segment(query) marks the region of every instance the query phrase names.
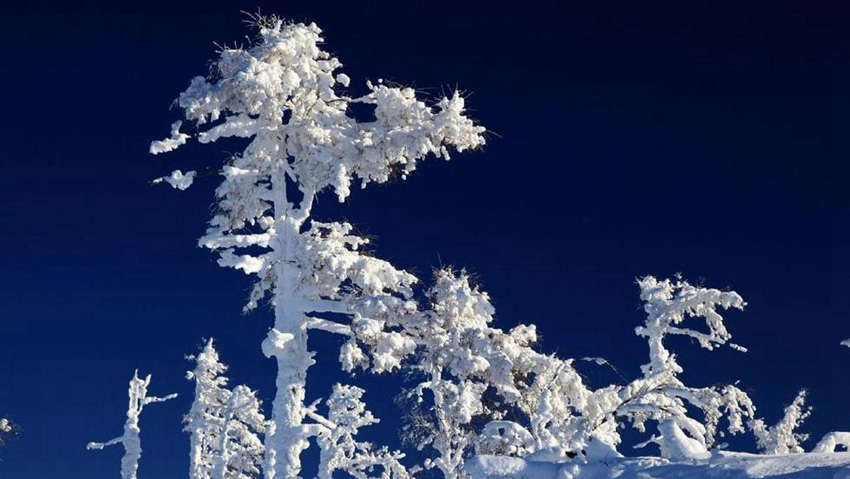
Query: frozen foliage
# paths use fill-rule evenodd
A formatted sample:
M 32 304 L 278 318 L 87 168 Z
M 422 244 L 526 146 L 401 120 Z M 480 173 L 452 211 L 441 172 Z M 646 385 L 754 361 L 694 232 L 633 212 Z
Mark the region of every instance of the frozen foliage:
M 785 408 L 783 417 L 772 427 L 768 427 L 761 418 L 752 420 L 750 425 L 757 440 L 757 444 L 760 450 L 767 454 L 783 454 L 804 452 L 799 443 L 809 438 L 807 434 L 796 433 L 795 431 L 810 414 L 811 408 L 805 406 L 806 391 L 801 389 L 792 404 Z
M 121 479 L 133 479 L 137 478 L 138 463 L 142 453 L 140 437 L 139 417 L 144 407 L 149 404 L 174 399 L 178 394 L 171 394 L 161 398 L 147 395 L 147 389 L 150 383 L 151 375 L 143 379 L 138 377 L 138 371 L 136 371 L 129 384 L 129 404 L 127 412 L 127 419 L 124 426 L 124 431 L 122 435 L 103 443 L 93 442 L 88 443 L 87 450 L 98 450 L 111 445 L 121 444 L 125 450 L 121 463 Z
M 19 433 L 19 427 L 13 422 L 7 418 L 0 418 L 0 447 L 4 446 L 11 440 L 15 438 Z
M 534 439 L 528 431 L 517 423 L 509 421 L 492 420 L 485 425 L 478 438 L 477 450 L 482 454 L 489 454 L 509 456 L 525 456 L 534 451 Z
M 184 173 L 180 170 L 174 170 L 170 175 L 158 178 L 153 181 L 154 184 L 158 184 L 164 182 L 179 190 L 185 190 L 192 184 L 196 175 L 196 171 L 191 171 Z
M 228 381 L 224 374 L 227 368 L 220 361 L 212 340 L 208 340 L 201 352 L 194 358 L 196 367 L 186 375 L 195 382 L 195 396 L 190 412 L 184 417 L 185 429 L 190 435 L 190 479 L 248 479 L 259 476 L 264 449 L 260 437 L 265 427 L 265 420 L 260 410 L 260 403 L 251 389 L 238 385 L 232 392 L 226 387 Z
M 177 101 L 187 120 L 198 126 L 197 141 L 208 144 L 228 136 L 248 139 L 246 148 L 223 165 L 221 183 L 216 191 L 217 209 L 200 244 L 220 253 L 219 263 L 258 277 L 246 309 L 252 309 L 269 294 L 275 309 L 275 323 L 262 349 L 278 362 L 277 394 L 273 402 L 272 423 L 266 434 L 266 477 L 293 478 L 299 475 L 301 451 L 309 446 L 310 428 L 304 428 L 306 371 L 314 361 L 307 347 L 307 330 L 318 329 L 349 336 L 340 355 L 345 368 L 370 366 L 377 372 L 397 369 L 401 357 L 413 351 L 414 345 L 397 332 L 396 318 L 413 307 L 409 300 L 414 277 L 362 252 L 366 240 L 353 234 L 350 224 L 310 222 L 315 195 L 328 188 L 342 201 L 350 195 L 352 182 L 384 182 L 397 175 L 403 178 L 417 167 L 418 161 L 431 154 L 448 159 L 449 148 L 461 151 L 482 146 L 484 129 L 464 115 L 464 99 L 457 93 L 430 104 L 417 97 L 413 89 L 368 83 L 365 96 L 348 96 L 349 77 L 337 72 L 342 63 L 321 49 L 321 31 L 316 25 L 288 24 L 272 16 L 257 21 L 258 37 L 249 48 L 224 48 L 214 62 L 211 78 L 195 77 Z M 188 140 L 175 123 L 170 138 L 151 144 L 153 154 L 174 150 Z M 374 105 L 375 120 L 360 121 L 349 114 L 351 104 Z M 333 321 L 325 313 L 338 313 L 352 318 L 350 324 Z
M 311 411 L 311 416 L 316 418 L 321 427 L 317 440 L 320 450 L 320 461 L 317 479 L 333 479 L 335 472 L 339 471 L 350 477 L 357 479 L 377 478 L 384 479 L 409 479 L 413 477 L 399 461 L 405 455 L 396 451 L 390 451 L 386 448 L 376 449 L 369 443 L 356 441 L 355 437 L 361 427 L 368 426 L 379 422 L 366 407 L 362 399 L 364 391 L 358 387 L 336 384 L 330 397 L 327 402 L 328 412 L 326 419 Z
M 833 450 L 850 442 L 850 433 L 830 433 L 814 448 L 818 454 L 800 455 L 805 436 L 794 432 L 811 411 L 805 405 L 805 391 L 801 391 L 778 423 L 770 428 L 754 416 L 755 408 L 747 395 L 734 386 L 696 388 L 685 386 L 678 377 L 683 368 L 663 341 L 670 334 L 692 337 L 707 350 L 728 343 L 730 336 L 717 309 L 742 308 L 745 304 L 737 293 L 692 286 L 683 280 L 661 281 L 647 276 L 638 281 L 647 317 L 645 324 L 636 329 L 637 334 L 648 339 L 650 362 L 642 367 L 643 376 L 624 386 L 609 386 L 589 393 L 570 419 L 553 413 L 547 395 L 542 395 L 539 409 L 528 414 L 527 428 L 508 421 L 492 421 L 484 428 L 479 440 L 488 446 L 478 450 L 479 456 L 467 462 L 467 470 L 475 479 L 496 478 L 532 478 L 685 477 L 749 478 L 754 477 L 807 477 L 810 470 L 818 477 L 848 477 L 837 468 L 850 466 L 850 456 L 834 457 Z M 642 431 L 648 421 L 657 422 L 659 434 L 646 441 L 658 443 L 662 458 L 625 458 L 615 451 L 619 442 L 618 425 L 625 418 Z M 768 456 L 710 452 L 723 417 L 731 434 L 742 433 L 747 425 L 753 430 L 759 446 Z M 574 424 L 574 437 L 582 437 L 584 452 L 569 460 L 539 453 L 547 437 L 555 437 L 554 443 L 566 444 L 552 424 Z M 704 319 L 706 328 L 697 329 L 687 321 L 691 317 Z M 779 458 L 793 453 L 795 459 L 786 461 Z M 702 411 L 698 417 L 688 413 L 693 409 Z
M 151 154 L 158 154 L 171 151 L 186 143 L 190 136 L 180 132 L 179 130 L 182 125 L 182 121 L 177 121 L 172 124 L 170 137 L 166 139 L 152 142 L 149 150 Z

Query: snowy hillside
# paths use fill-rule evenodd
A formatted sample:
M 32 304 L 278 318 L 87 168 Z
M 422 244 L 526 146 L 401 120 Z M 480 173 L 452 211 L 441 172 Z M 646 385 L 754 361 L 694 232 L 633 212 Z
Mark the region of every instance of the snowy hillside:
M 577 459 L 562 463 L 538 462 L 511 457 L 491 456 L 480 456 L 473 459 L 466 465 L 473 479 L 606 479 L 610 478 L 665 479 L 705 478 L 710 479 L 778 478 L 789 479 L 850 479 L 850 452 L 830 453 L 810 453 L 775 455 L 759 455 L 729 452 L 717 452 L 709 460 L 690 463 L 675 463 L 658 457 L 626 458 L 612 458 L 607 460 L 586 462 Z

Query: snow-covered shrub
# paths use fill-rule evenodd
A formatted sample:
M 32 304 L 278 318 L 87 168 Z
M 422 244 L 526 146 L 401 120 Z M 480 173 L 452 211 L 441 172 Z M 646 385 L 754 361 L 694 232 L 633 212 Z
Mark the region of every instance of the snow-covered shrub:
M 401 334 L 395 321 L 415 306 L 410 299 L 416 278 L 362 252 L 367 240 L 355 236 L 347 223 L 319 223 L 309 220 L 317 194 L 331 189 L 342 202 L 351 194 L 351 183 L 382 183 L 394 176 L 404 177 L 415 169 L 420 160 L 430 155 L 448 159 L 449 149 L 462 151 L 482 146 L 484 130 L 464 114 L 464 98 L 456 93 L 430 104 L 417 97 L 414 89 L 367 83 L 366 95 L 349 96 L 350 77 L 337 72 L 342 63 L 321 48 L 321 30 L 314 24 L 291 24 L 270 16 L 257 20 L 257 37 L 248 48 L 224 48 L 214 62 L 212 77 L 195 77 L 177 101 L 186 119 L 202 130 L 194 137 L 201 143 L 211 143 L 225 137 L 246 138 L 248 145 L 221 168 L 222 181 L 216 191 L 216 211 L 200 244 L 219 253 L 219 265 L 243 270 L 257 279 L 245 309 L 252 309 L 269 296 L 275 311 L 275 323 L 261 349 L 278 362 L 277 394 L 272 404 L 272 425 L 266 433 L 266 477 L 296 479 L 301 468 L 300 455 L 309 445 L 304 402 L 306 372 L 314 362 L 306 344 L 309 329 L 319 329 L 348 336 L 340 356 L 345 369 L 370 366 L 377 372 L 398 369 L 401 359 L 416 347 Z M 169 138 L 151 143 L 150 152 L 156 154 L 173 150 L 193 139 L 175 122 Z M 160 180 L 180 189 L 190 186 L 196 175 L 178 170 Z M 375 120 L 359 121 L 350 114 L 350 104 L 374 105 Z M 331 314 L 348 316 L 352 321 L 337 322 Z
M 91 442 L 86 445 L 88 450 L 99 450 L 112 445 L 121 444 L 125 451 L 121 463 L 121 479 L 136 479 L 137 475 L 138 465 L 142 450 L 140 436 L 139 417 L 145 405 L 153 403 L 166 401 L 175 398 L 178 394 L 171 394 L 162 398 L 147 395 L 147 389 L 151 380 L 151 374 L 143 379 L 138 377 L 138 371 L 136 371 L 129 384 L 129 404 L 123 434 L 104 443 Z
M 794 432 L 811 413 L 811 408 L 805 405 L 807 390 L 801 390 L 790 405 L 785 408 L 783 416 L 774 426 L 768 427 L 761 418 L 750 421 L 750 426 L 756 438 L 759 449 L 766 454 L 783 454 L 804 452 L 800 444 L 808 438 L 808 434 Z

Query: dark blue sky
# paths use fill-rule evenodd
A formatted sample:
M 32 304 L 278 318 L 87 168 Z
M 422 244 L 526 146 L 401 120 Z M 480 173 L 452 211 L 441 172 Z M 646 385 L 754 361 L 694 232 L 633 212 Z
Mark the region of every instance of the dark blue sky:
M 456 85 L 469 92 L 474 115 L 495 134 L 484 151 L 426 163 L 409 180 L 357 191 L 346 206 L 325 195 L 315 211 L 319 218 L 347 219 L 376 238 L 375 253 L 428 279 L 432 266 L 455 265 L 475 272 L 494 299 L 500 326 L 536 322 L 543 336 L 543 349 L 572 357 L 604 356 L 632 377 L 646 360 L 646 346 L 632 331 L 643 319 L 634 278 L 646 274 L 668 276 L 678 272 L 712 286 L 734 288 L 750 303 L 746 311 L 727 314 L 729 331 L 751 352 L 708 352 L 686 342 L 676 343 L 688 382 L 698 386 L 739 380 L 771 422 L 800 387 L 809 387 L 815 411 L 806 427 L 816 438 L 831 429 L 849 430 L 850 351 L 837 343 L 850 335 L 850 253 L 850 168 L 835 139 L 846 133 L 846 61 L 828 2 L 522 2 L 503 7 L 459 2 L 285 2 L 262 3 L 262 10 L 297 20 L 314 20 L 325 30 L 328 49 L 340 57 L 354 86 L 377 77 L 439 90 Z M 153 393 L 180 392 L 179 400 L 151 406 L 144 414 L 141 479 L 182 477 L 187 469 L 188 442 L 179 425 L 192 395 L 184 355 L 194 352 L 204 337 L 216 336 L 235 383 L 248 383 L 268 402 L 273 393 L 274 364 L 262 357 L 258 346 L 271 322 L 268 312 L 241 316 L 250 280 L 215 265 L 212 255 L 194 246 L 208 216 L 215 181 L 208 178 L 182 194 L 147 182 L 176 167 L 222 163 L 223 149 L 191 147 L 166 157 L 147 156 L 148 142 L 165 136 L 178 114 L 169 104 L 194 75 L 204 73 L 217 43 L 235 42 L 246 35 L 239 10 L 255 10 L 256 4 L 180 2 L 181 6 L 125 7 L 28 2 L 2 14 L 0 91 L 4 91 L 0 191 L 0 409 L 24 427 L 22 438 L 0 453 L 0 478 L 117 478 L 120 449 L 87 453 L 84 443 L 116 436 L 122 427 L 127 381 L 135 368 L 153 375 Z M 399 425 L 391 398 L 399 381 L 359 377 L 378 416 L 386 420 L 369 435 L 384 441 Z M 320 353 L 311 381 L 310 397 L 325 395 L 339 375 L 333 339 L 317 335 L 314 346 Z M 620 379 L 609 371 L 589 369 L 586 378 L 596 387 Z

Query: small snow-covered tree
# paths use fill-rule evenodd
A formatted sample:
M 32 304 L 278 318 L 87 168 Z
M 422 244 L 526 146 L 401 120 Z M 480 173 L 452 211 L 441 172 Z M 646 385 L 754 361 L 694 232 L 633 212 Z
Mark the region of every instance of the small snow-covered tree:
M 684 385 L 677 376 L 683 371 L 674 354 L 665 347 L 664 339 L 672 334 L 694 338 L 701 347 L 710 350 L 728 343 L 734 348 L 745 352 L 744 348 L 728 342 L 731 337 L 717 309 L 743 309 L 746 302 L 735 292 L 694 286 L 683 280 L 671 281 L 659 281 L 651 275 L 638 280 L 647 317 L 645 324 L 636 329 L 635 333 L 648 339 L 650 362 L 641 367 L 644 377 L 629 385 L 621 396 L 624 400 L 615 414 L 628 416 L 641 430 L 645 421 L 650 419 L 658 421 L 660 436 L 654 441 L 659 443 L 664 456 L 676 459 L 699 458 L 712 445 L 724 408 L 729 420 L 728 431 L 734 434 L 744 432 L 743 418 L 753 416 L 754 408 L 748 396 L 733 385 L 720 388 L 694 388 Z M 708 329 L 704 331 L 681 327 L 687 317 L 703 318 Z M 689 417 L 686 403 L 701 410 L 704 415 L 704 422 Z
M 807 390 L 800 390 L 792 403 L 785 408 L 783 416 L 773 427 L 767 426 L 761 418 L 751 420 L 749 424 L 756 438 L 759 449 L 766 454 L 779 454 L 800 453 L 804 451 L 800 444 L 808 438 L 808 434 L 795 432 L 811 413 L 811 408 L 805 405 Z
M 220 360 L 211 338 L 199 354 L 191 357 L 195 362 L 195 368 L 187 374 L 187 378 L 195 381 L 195 395 L 191 410 L 184 418 L 185 430 L 190 433 L 190 479 L 248 479 L 259 476 L 264 451 L 261 436 L 265 429 L 265 420 L 262 414 L 260 402 L 250 388 L 241 385 L 231 390 L 227 389 L 228 378 L 223 375 L 228 368 Z
M 339 471 L 356 479 L 366 479 L 372 477 L 383 479 L 412 479 L 412 475 L 407 470 L 399 461 L 405 455 L 396 451 L 391 451 L 384 447 L 376 450 L 371 443 L 360 442 L 355 439 L 361 427 L 368 426 L 379 422 L 367 408 L 362 398 L 365 391 L 355 386 L 336 384 L 331 395 L 327 401 L 328 413 L 326 418 L 320 417 L 313 409 L 309 414 L 319 422 L 321 430 L 316 439 L 320 448 L 320 461 L 317 479 L 333 479 L 335 472 Z
M 138 377 L 138 371 L 136 371 L 129 384 L 129 404 L 127 412 L 127 419 L 124 426 L 124 431 L 122 435 L 103 443 L 91 442 L 86 445 L 88 450 L 98 450 L 111 445 L 121 444 L 125 451 L 121 463 L 121 479 L 136 479 L 137 475 L 138 465 L 142 450 L 140 436 L 139 417 L 145 405 L 153 403 L 166 401 L 175 398 L 178 394 L 171 394 L 162 398 L 147 395 L 147 389 L 151 380 L 151 374 L 142 379 Z
M 456 479 L 462 472 L 462 465 L 475 438 L 471 423 L 474 417 L 484 414 L 486 409 L 482 399 L 488 385 L 475 377 L 490 367 L 489 361 L 472 351 L 472 343 L 478 333 L 483 333 L 492 319 L 493 309 L 487 294 L 471 287 L 467 277 L 458 277 L 448 270 L 437 271 L 434 285 L 428 292 L 432 307 L 417 320 L 410 322 L 412 336 L 423 346 L 413 368 L 423 375 L 423 380 L 407 394 L 415 398 L 418 411 L 426 411 L 417 431 L 411 431 L 419 449 L 429 445 L 436 453 L 436 457 L 426 463 L 426 467 L 437 467 L 446 479 Z M 428 404 L 426 395 L 431 396 Z
M 753 416 L 754 407 L 749 397 L 735 386 L 696 388 L 687 386 L 677 377 L 683 370 L 673 353 L 665 346 L 664 341 L 668 336 L 677 335 L 693 338 L 704 348 L 710 350 L 727 343 L 731 338 L 717 309 L 742 308 L 746 305 L 737 293 L 693 286 L 685 281 L 658 280 L 650 275 L 638 281 L 647 318 L 644 324 L 636 329 L 636 333 L 648 340 L 650 362 L 642 367 L 643 376 L 624 386 L 610 386 L 593 392 L 589 398 L 581 420 L 585 434 L 594 436 L 613 450 L 620 441 L 617 425 L 620 420 L 627 419 L 642 432 L 647 421 L 653 420 L 658 423 L 660 435 L 648 440 L 659 444 L 663 456 L 678 459 L 705 458 L 718 432 L 718 424 L 725 415 L 728 420 L 728 431 L 733 434 L 744 433 L 745 419 Z M 701 331 L 681 325 L 689 317 L 703 318 L 708 331 Z M 688 406 L 702 410 L 703 421 L 689 417 Z M 733 348 L 744 350 L 739 346 L 729 343 Z
M 548 424 L 557 413 L 568 417 L 573 408 L 580 407 L 585 390 L 580 378 L 569 363 L 536 352 L 529 346 L 537 340 L 534 326 L 519 325 L 508 333 L 490 326 L 495 311 L 487 294 L 471 284 L 465 272 L 458 275 L 447 269 L 436 272 L 435 282 L 428 294 L 430 306 L 413 320 L 407 322 L 405 331 L 418 345 L 418 354 L 409 367 L 423 379 L 405 394 L 413 400 L 417 413 L 406 434 L 418 448 L 431 447 L 436 455 L 425 466 L 438 468 L 447 479 L 463 476 L 463 464 L 475 445 L 480 452 L 495 452 L 506 449 L 520 455 L 559 445 Z M 503 419 L 517 414 L 533 418 L 529 428 Z
M 482 146 L 484 129 L 464 115 L 464 99 L 457 93 L 430 105 L 417 97 L 414 89 L 367 83 L 368 92 L 360 97 L 348 95 L 349 77 L 337 71 L 342 63 L 321 49 L 321 31 L 316 25 L 288 24 L 273 16 L 257 20 L 258 36 L 249 48 L 223 48 L 214 64 L 211 78 L 195 77 L 177 101 L 186 118 L 202 130 L 195 137 L 202 143 L 211 143 L 228 136 L 249 139 L 246 148 L 223 165 L 223 180 L 216 191 L 217 209 L 200 244 L 219 253 L 219 265 L 239 269 L 258 278 L 246 307 L 251 310 L 270 293 L 276 321 L 263 345 L 263 352 L 278 362 L 277 393 L 272 404 L 272 424 L 266 435 L 266 477 L 296 479 L 301 468 L 300 455 L 309 445 L 304 401 L 307 370 L 314 362 L 306 344 L 309 329 L 320 329 L 349 336 L 340 357 L 346 370 L 365 365 L 378 372 L 395 369 L 415 345 L 398 332 L 397 318 L 409 313 L 414 277 L 362 252 L 367 240 L 354 235 L 348 223 L 318 223 L 310 219 L 316 195 L 330 188 L 342 202 L 350 195 L 352 181 L 383 183 L 394 176 L 403 178 L 416 168 L 418 161 L 431 154 L 448 159 L 449 148 L 461 151 Z M 175 122 L 170 138 L 152 143 L 150 151 L 155 154 L 173 150 L 191 139 Z M 175 172 L 161 180 L 183 190 L 193 182 L 193 172 Z M 374 107 L 374 120 L 361 122 L 350 113 L 354 103 Z M 350 324 L 331 320 L 327 313 L 343 314 L 352 320 Z
M 240 385 L 233 389 L 227 400 L 222 417 L 223 427 L 214 451 L 212 479 L 250 479 L 258 477 L 261 472 L 264 450 L 261 436 L 265 429 L 265 418 L 261 411 L 261 404 L 252 390 L 246 386 Z
M 231 394 L 227 387 L 228 380 L 224 375 L 227 368 L 220 360 L 211 338 L 199 354 L 189 358 L 195 361 L 195 368 L 187 374 L 187 379 L 195 381 L 195 394 L 191 409 L 184 419 L 185 429 L 190 435 L 190 479 L 210 479 L 213 467 L 213 460 L 220 450 L 216 448 L 220 442 L 224 425 L 224 412 Z

